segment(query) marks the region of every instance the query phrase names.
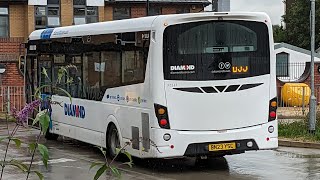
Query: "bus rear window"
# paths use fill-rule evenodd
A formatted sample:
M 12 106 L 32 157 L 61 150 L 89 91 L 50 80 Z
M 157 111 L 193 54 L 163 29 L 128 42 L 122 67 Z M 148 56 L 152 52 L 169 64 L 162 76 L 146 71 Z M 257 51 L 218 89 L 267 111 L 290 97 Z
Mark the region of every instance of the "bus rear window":
M 269 35 L 267 25 L 259 22 L 239 21 L 208 21 L 204 22 L 197 22 L 170 26 L 165 29 L 164 36 L 163 54 L 164 62 L 164 77 L 168 80 L 218 80 L 233 79 L 257 76 L 270 73 L 270 56 Z

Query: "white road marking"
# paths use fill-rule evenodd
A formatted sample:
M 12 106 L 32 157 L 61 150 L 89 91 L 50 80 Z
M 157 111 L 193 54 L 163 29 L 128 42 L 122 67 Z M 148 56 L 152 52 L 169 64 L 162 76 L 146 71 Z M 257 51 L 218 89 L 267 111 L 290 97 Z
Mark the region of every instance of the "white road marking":
M 53 159 L 48 161 L 48 164 L 54 164 L 68 162 L 75 162 L 76 160 L 64 158 L 60 158 L 58 159 Z M 34 162 L 31 164 L 38 165 L 43 165 L 43 162 L 41 161 L 36 161 L 38 162 Z M 23 162 L 23 164 L 30 164 L 30 162 Z

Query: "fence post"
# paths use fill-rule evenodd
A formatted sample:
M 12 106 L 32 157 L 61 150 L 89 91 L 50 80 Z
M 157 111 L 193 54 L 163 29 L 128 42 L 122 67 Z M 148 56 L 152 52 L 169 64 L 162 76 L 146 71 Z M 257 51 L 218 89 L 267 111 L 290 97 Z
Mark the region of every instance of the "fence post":
M 7 112 L 10 113 L 10 88 L 8 85 L 7 90 Z
M 305 87 L 303 87 L 302 100 L 302 112 L 304 116 L 305 114 Z

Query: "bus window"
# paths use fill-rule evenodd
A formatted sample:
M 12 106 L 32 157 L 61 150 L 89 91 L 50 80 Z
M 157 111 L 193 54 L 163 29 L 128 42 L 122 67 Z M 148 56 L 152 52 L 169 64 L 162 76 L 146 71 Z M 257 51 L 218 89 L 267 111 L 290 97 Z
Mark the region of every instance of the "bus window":
M 101 53 L 101 62 L 104 67 L 102 68 L 101 75 L 101 84 L 102 88 L 106 89 L 110 87 L 114 87 L 122 85 L 121 84 L 121 79 L 122 81 L 121 74 L 121 53 L 116 51 L 105 51 Z
M 139 83 L 143 83 L 145 74 L 149 47 L 149 32 L 129 32 L 131 33 L 110 34 L 90 36 L 62 38 L 54 39 L 44 42 L 34 42 L 38 47 L 37 52 L 39 54 L 39 63 L 35 60 L 35 64 L 39 66 L 40 85 L 51 82 L 44 79 L 43 74 L 40 73 L 40 68 L 53 69 L 49 74 L 52 83 L 57 81 L 60 68 L 68 66 L 67 71 L 67 75 L 72 81 L 67 82 L 65 75 L 57 85 L 69 92 L 72 97 L 100 101 L 103 97 L 105 90 L 108 88 L 116 87 Z M 57 90 L 53 93 L 48 88 L 48 92 L 61 95 L 66 95 L 61 91 Z
M 268 28 L 266 24 L 259 22 L 237 21 L 206 21 L 204 22 L 198 22 L 182 24 L 170 26 L 165 29 L 164 36 L 163 57 L 164 55 L 164 75 L 166 80 L 219 80 L 243 78 L 267 74 L 270 74 L 270 52 Z

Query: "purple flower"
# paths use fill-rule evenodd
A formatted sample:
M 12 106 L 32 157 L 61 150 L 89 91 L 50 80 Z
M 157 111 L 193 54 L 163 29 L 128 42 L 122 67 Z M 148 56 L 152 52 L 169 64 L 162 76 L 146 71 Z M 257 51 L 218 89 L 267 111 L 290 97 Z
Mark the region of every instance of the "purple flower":
M 39 100 L 35 100 L 30 103 L 25 105 L 25 106 L 21 111 L 17 112 L 18 111 L 14 108 L 12 111 L 12 115 L 16 118 L 18 124 L 22 124 L 22 125 L 26 123 L 27 123 L 29 116 L 29 115 L 33 113 L 34 109 L 36 109 L 41 103 L 41 101 Z

